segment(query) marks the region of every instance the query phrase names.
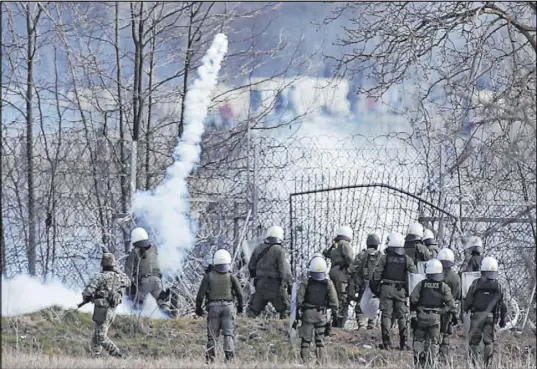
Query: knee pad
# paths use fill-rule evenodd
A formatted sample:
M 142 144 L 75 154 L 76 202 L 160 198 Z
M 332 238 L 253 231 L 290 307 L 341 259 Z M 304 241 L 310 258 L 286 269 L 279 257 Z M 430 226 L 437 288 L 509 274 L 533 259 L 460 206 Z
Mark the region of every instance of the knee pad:
M 102 345 L 106 340 L 106 335 L 105 337 L 104 333 L 100 332 L 98 334 L 97 332 L 96 339 L 97 343 Z
M 324 341 L 320 338 L 316 338 L 315 341 L 316 347 L 324 347 Z
M 425 346 L 423 342 L 422 341 L 418 341 L 414 340 L 413 344 L 413 348 L 414 352 L 419 353 L 420 353 L 424 352 L 424 348 Z
M 302 339 L 301 344 L 301 348 L 309 348 L 311 342 L 309 341 L 305 341 L 307 340 Z

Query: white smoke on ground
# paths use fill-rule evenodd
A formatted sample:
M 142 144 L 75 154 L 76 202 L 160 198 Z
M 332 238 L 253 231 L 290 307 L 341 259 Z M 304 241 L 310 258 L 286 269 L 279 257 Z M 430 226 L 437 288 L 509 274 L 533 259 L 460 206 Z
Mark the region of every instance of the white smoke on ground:
M 152 191 L 138 192 L 134 195 L 132 212 L 138 216 L 141 216 L 151 229 L 152 233 L 158 237 L 156 241 L 159 252 L 159 260 L 161 269 L 165 272 L 177 271 L 182 261 L 186 251 L 194 247 L 195 235 L 191 228 L 192 223 L 189 214 L 189 195 L 187 183 L 187 179 L 199 161 L 201 150 L 200 145 L 204 128 L 204 121 L 206 117 L 212 94 L 217 83 L 217 76 L 228 47 L 227 36 L 217 33 L 211 46 L 202 60 L 203 64 L 198 68 L 198 77 L 188 91 L 186 95 L 185 122 L 184 132 L 173 154 L 176 161 L 167 170 L 166 179 Z
M 32 313 L 48 307 L 56 306 L 66 309 L 76 309 L 78 303 L 82 302 L 82 290 L 78 290 L 69 289 L 58 280 L 54 280 L 44 283 L 37 279 L 26 275 L 19 275 L 9 280 L 2 279 L 2 316 L 15 316 Z M 116 309 L 117 314 L 124 315 L 134 315 L 138 314 L 155 319 L 162 319 L 166 318 L 160 311 L 156 302 L 152 296 L 148 296 L 145 302 L 141 312 L 134 312 L 131 308 L 130 303 L 124 300 Z M 89 303 L 78 309 L 80 312 L 89 313 L 93 312 L 93 304 Z

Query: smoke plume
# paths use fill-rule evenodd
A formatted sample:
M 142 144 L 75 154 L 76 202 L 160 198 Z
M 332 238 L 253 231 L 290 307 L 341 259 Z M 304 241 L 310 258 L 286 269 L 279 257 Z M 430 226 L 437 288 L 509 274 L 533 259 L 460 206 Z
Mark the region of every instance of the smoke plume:
M 204 123 L 212 93 L 217 83 L 217 76 L 227 49 L 227 37 L 222 34 L 217 34 L 211 46 L 202 60 L 203 64 L 198 68 L 198 77 L 186 93 L 185 124 L 183 135 L 179 139 L 179 143 L 173 153 L 175 161 L 167 170 L 167 177 L 154 191 L 136 192 L 133 202 L 133 213 L 144 219 L 151 229 L 151 233 L 159 237 L 155 241 L 158 246 L 161 269 L 165 272 L 176 271 L 179 267 L 185 252 L 193 247 L 195 239 L 189 216 L 189 197 L 187 179 L 199 161 L 201 151 L 200 144 L 202 135 L 204 131 Z

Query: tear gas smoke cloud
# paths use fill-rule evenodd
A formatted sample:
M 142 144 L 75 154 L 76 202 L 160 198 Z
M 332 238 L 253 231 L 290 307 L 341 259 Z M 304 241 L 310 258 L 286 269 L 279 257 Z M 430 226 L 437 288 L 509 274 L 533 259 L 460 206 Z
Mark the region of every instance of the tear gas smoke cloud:
M 75 290 L 67 288 L 59 280 L 54 280 L 44 283 L 37 279 L 26 275 L 19 275 L 14 278 L 7 281 L 2 278 L 2 316 L 15 316 L 35 312 L 47 307 L 58 306 L 64 309 L 75 309 L 78 303 L 82 302 L 82 290 Z M 142 316 L 151 317 L 155 319 L 164 319 L 165 317 L 158 308 L 156 301 L 149 295 L 144 304 L 141 314 Z M 134 314 L 129 304 L 124 301 L 115 311 L 121 315 L 129 315 Z M 89 313 L 93 312 L 93 304 L 89 303 L 80 308 L 79 311 Z
M 189 208 L 189 196 L 187 184 L 187 179 L 199 161 L 201 151 L 200 144 L 204 128 L 204 122 L 211 99 L 211 95 L 217 83 L 217 76 L 227 49 L 227 37 L 222 34 L 217 34 L 202 61 L 203 65 L 198 68 L 198 77 L 188 91 L 186 96 L 185 121 L 185 129 L 179 143 L 173 152 L 175 161 L 167 170 L 167 177 L 154 191 L 136 192 L 133 202 L 133 213 L 142 218 L 146 222 L 158 239 L 154 240 L 159 250 L 160 266 L 164 272 L 176 271 L 180 266 L 186 250 L 193 247 L 195 240 L 195 236 L 191 228 L 191 222 L 188 214 Z

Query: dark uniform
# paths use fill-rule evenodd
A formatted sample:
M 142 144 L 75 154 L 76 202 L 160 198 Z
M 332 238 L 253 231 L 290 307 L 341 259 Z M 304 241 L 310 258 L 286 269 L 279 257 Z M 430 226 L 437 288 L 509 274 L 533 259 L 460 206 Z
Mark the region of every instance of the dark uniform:
M 232 360 L 235 355 L 234 335 L 235 325 L 235 310 L 233 302 L 235 297 L 237 300 L 237 312 L 242 314 L 243 308 L 243 295 L 237 277 L 230 272 L 223 273 L 213 270 L 206 274 L 201 283 L 196 299 L 196 314 L 202 317 L 203 313 L 202 305 L 205 298 L 207 301 L 207 308 L 208 312 L 207 323 L 207 347 L 206 358 L 208 362 L 214 361 L 215 355 L 215 342 L 218 338 L 221 330 L 224 337 L 224 350 L 227 361 Z
M 146 248 L 138 247 L 134 247 L 127 258 L 125 266 L 125 272 L 130 278 L 132 282 L 128 295 L 133 302 L 135 309 L 141 308 L 148 294 L 151 294 L 155 299 L 159 307 L 163 313 L 169 316 L 176 316 L 178 311 L 171 309 L 170 298 L 171 290 L 164 289 L 161 270 L 159 265 L 157 248 L 153 245 Z
M 343 328 L 348 314 L 348 307 L 347 290 L 349 279 L 349 273 L 348 269 L 353 261 L 353 251 L 350 244 L 350 239 L 344 236 L 338 235 L 335 239 L 331 247 L 323 251 L 323 256 L 324 256 L 331 261 L 331 265 L 329 275 L 334 285 L 338 295 L 339 307 L 336 314 L 333 314 L 333 319 L 332 326 L 335 327 Z
M 299 288 L 297 296 L 297 315 L 301 323 L 299 330 L 299 335 L 301 339 L 301 347 L 300 354 L 303 361 L 305 362 L 309 360 L 309 353 L 311 341 L 315 340 L 317 361 L 320 362 L 324 359 L 324 338 L 327 324 L 326 313 L 327 307 L 337 312 L 338 306 L 338 299 L 336 290 L 331 280 L 327 279 L 319 281 L 310 277 L 302 281 Z
M 453 323 L 457 323 L 457 319 L 454 319 L 452 314 L 444 313 L 441 318 L 441 331 L 440 354 L 445 361 L 449 356 L 449 350 L 451 342 L 451 336 L 453 332 Z M 453 299 L 455 303 L 460 302 L 461 298 L 461 281 L 459 275 L 450 268 L 444 267 L 444 282 L 449 286 Z
M 450 288 L 447 283 L 427 278 L 417 284 L 410 296 L 410 309 L 417 312 L 417 320 L 413 321 L 414 339 L 413 346 L 415 366 L 420 367 L 427 365 L 434 366 L 438 352 L 441 337 L 440 333 L 441 317 L 445 316 L 456 317 L 456 310 L 455 305 Z
M 416 240 L 410 241 L 406 240 L 404 247 L 406 255 L 410 257 L 415 265 L 419 262 L 427 261 L 431 259 L 431 254 L 429 250 L 420 240 Z
M 487 368 L 492 363 L 493 353 L 493 346 L 495 338 L 495 324 L 499 321 L 500 327 L 504 328 L 506 324 L 505 317 L 506 319 L 507 308 L 504 302 L 503 290 L 499 281 L 481 277 L 473 282 L 468 291 L 465 301 L 465 311 L 471 311 L 470 323 L 469 342 L 469 354 L 474 365 L 478 362 L 479 346 L 482 340 L 484 344 L 484 361 Z
M 392 251 L 387 247 L 385 255 L 382 255 L 376 268 L 373 274 L 373 278 L 370 284 L 372 292 L 380 298 L 380 308 L 382 315 L 381 329 L 382 333 L 383 348 L 387 349 L 391 349 L 390 331 L 392 316 L 393 313 L 398 321 L 400 340 L 400 350 L 405 348 L 407 336 L 407 319 L 408 309 L 406 305 L 406 299 L 408 295 L 408 273 L 416 273 L 417 271 L 413 261 L 408 255 L 399 255 Z
M 255 292 L 253 296 L 247 312 L 249 317 L 257 317 L 264 309 L 269 302 L 272 304 L 275 309 L 280 315 L 280 319 L 287 319 L 290 306 L 289 290 L 292 288 L 292 277 L 290 265 L 287 259 L 285 250 L 280 244 L 272 243 L 264 243 L 255 249 L 248 264 L 250 275 L 254 280 Z

